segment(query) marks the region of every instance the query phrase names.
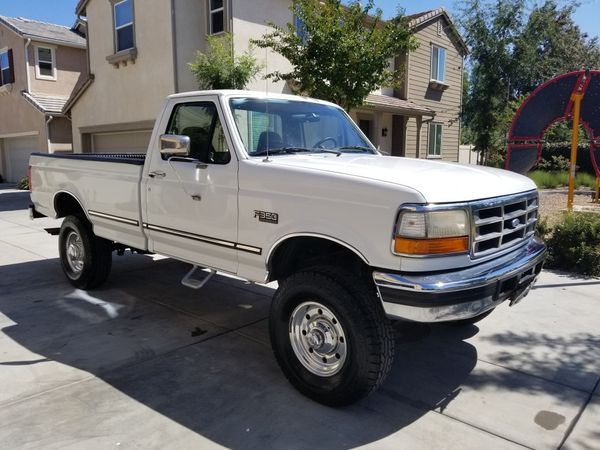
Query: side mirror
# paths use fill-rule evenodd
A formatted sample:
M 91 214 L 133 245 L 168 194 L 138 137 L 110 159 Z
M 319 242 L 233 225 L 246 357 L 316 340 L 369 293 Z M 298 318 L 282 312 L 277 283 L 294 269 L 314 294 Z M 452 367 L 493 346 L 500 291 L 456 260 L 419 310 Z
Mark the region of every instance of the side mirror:
M 167 156 L 188 157 L 190 152 L 190 136 L 180 135 L 164 134 L 160 136 L 160 153 Z

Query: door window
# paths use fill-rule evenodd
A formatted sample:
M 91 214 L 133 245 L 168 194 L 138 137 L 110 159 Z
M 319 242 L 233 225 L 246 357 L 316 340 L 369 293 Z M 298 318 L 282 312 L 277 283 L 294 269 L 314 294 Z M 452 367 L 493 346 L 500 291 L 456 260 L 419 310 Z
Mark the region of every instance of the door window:
M 231 159 L 224 132 L 215 103 L 210 102 L 200 102 L 196 103 L 187 103 L 177 105 L 173 111 L 167 129 L 167 134 L 184 135 L 190 137 L 190 152 L 189 157 L 196 159 L 202 162 L 216 164 L 227 164 Z

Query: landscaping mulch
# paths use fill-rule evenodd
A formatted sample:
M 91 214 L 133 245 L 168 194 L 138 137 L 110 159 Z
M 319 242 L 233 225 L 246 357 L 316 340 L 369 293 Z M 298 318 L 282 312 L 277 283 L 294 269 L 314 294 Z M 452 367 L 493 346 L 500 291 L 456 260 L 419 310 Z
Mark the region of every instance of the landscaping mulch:
M 568 194 L 566 188 L 559 188 L 555 189 L 546 189 L 540 190 L 539 203 L 540 201 L 539 213 L 541 218 L 545 218 L 550 226 L 554 225 L 558 220 L 563 212 L 567 210 L 567 202 Z M 592 191 L 588 189 L 579 189 L 575 191 L 574 200 L 574 208 L 580 206 L 600 213 L 600 204 L 592 202 Z

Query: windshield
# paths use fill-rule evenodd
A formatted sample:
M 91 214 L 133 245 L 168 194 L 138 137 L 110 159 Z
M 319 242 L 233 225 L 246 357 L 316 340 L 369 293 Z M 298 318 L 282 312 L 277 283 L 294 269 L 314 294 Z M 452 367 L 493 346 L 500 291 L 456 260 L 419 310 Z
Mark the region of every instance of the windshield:
M 278 154 L 304 152 L 326 153 L 376 153 L 371 143 L 361 136 L 355 124 L 338 108 L 317 103 L 273 98 L 231 98 L 230 105 L 239 133 L 249 155 L 258 156 L 269 154 Z

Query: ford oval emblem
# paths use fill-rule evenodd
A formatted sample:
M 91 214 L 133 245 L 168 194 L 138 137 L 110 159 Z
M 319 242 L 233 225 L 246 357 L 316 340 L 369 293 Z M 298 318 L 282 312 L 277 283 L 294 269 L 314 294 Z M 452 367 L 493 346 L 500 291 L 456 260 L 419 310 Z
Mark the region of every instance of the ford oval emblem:
M 521 222 L 520 221 L 518 218 L 516 218 L 512 220 L 511 223 L 512 228 L 515 228 L 520 225 Z

